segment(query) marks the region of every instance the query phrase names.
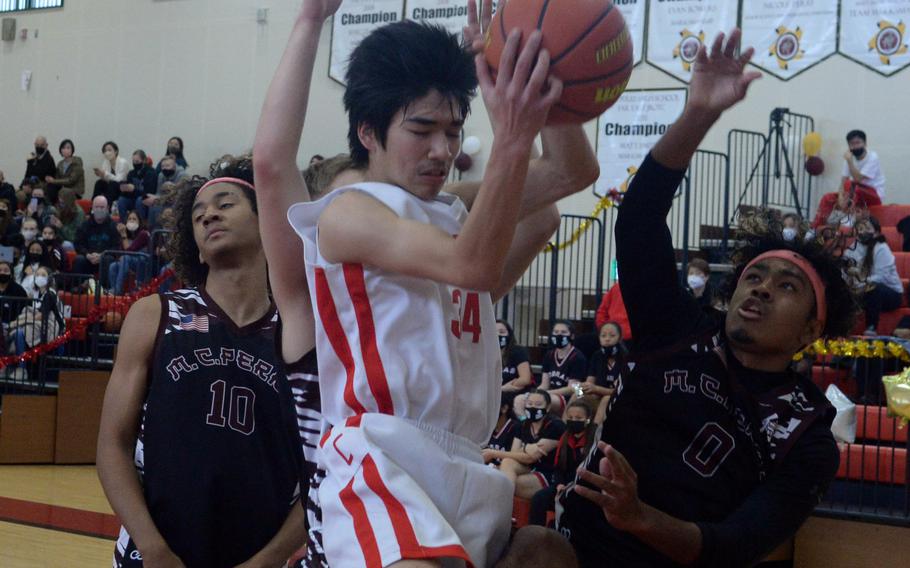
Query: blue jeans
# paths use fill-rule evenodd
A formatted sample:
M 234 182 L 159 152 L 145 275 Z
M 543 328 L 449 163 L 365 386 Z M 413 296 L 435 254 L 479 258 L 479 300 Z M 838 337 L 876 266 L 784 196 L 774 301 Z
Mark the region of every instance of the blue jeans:
M 131 195 L 121 195 L 117 200 L 117 207 L 121 222 L 125 222 L 129 212 L 135 210 L 142 201 Z M 142 218 L 141 213 L 140 216 Z
M 123 256 L 118 260 L 111 263 L 108 269 L 109 273 L 109 279 L 114 295 L 121 295 L 123 292 L 127 276 L 131 270 L 135 271 L 137 284 L 140 284 L 148 279 L 149 261 L 148 255 L 143 254 L 142 256 L 135 256 L 129 255 Z

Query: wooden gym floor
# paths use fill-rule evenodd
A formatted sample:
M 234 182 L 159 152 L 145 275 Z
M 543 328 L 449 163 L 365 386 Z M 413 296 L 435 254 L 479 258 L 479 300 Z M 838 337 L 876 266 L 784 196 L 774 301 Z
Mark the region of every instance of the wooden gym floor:
M 102 491 L 94 466 L 5 466 L 0 466 L 0 568 L 15 568 L 103 567 L 111 565 L 115 538 L 120 527 Z

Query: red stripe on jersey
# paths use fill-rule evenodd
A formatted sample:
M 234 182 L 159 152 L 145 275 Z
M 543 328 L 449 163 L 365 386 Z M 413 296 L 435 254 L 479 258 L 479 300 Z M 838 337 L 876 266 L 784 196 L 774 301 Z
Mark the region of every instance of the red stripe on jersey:
M 352 518 L 357 539 L 365 558 L 365 564 L 367 568 L 382 568 L 382 562 L 376 539 L 363 502 L 353 489 L 354 477 L 350 481 L 339 494 L 341 502 Z
M 358 400 L 354 391 L 354 379 L 355 365 L 351 350 L 337 312 L 328 281 L 325 275 L 324 269 L 316 267 L 315 272 L 315 280 L 318 312 L 327 336 L 337 356 L 344 366 L 346 374 L 346 380 L 344 390 L 344 401 L 357 414 L 365 413 L 366 409 Z
M 360 428 L 361 422 L 363 415 L 359 414 L 347 418 L 345 421 L 345 426 L 349 427 Z
M 372 312 L 366 290 L 363 267 L 358 264 L 344 264 L 343 269 L 345 281 L 355 310 L 359 333 L 361 350 L 366 369 L 367 380 L 371 391 L 377 403 L 379 412 L 391 415 L 395 413 L 387 379 L 378 350 Z
M 383 502 L 386 508 L 402 554 L 402 558 L 406 559 L 429 558 L 459 558 L 464 560 L 469 568 L 473 568 L 470 557 L 461 545 L 450 545 L 438 547 L 426 547 L 419 544 L 412 524 L 403 505 L 395 498 L 382 481 L 379 471 L 371 456 L 367 453 L 362 462 L 362 468 L 364 479 L 367 485 Z

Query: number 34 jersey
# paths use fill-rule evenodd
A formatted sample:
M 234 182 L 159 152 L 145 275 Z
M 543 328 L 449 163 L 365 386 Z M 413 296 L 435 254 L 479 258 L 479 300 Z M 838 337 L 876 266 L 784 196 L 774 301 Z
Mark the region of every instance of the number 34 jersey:
M 300 448 L 289 384 L 276 361 L 274 337 L 279 315 L 273 307 L 258 321 L 239 329 L 201 288 L 179 290 L 162 296 L 162 313 L 154 354 L 135 457 L 151 517 L 167 543 L 187 566 L 234 566 L 247 560 L 277 534 L 299 492 Z
M 445 283 L 390 272 L 365 264 L 340 264 L 329 262 L 320 254 L 317 225 L 320 214 L 331 201 L 347 192 L 361 192 L 376 200 L 375 208 L 386 207 L 401 218 L 431 225 L 456 238 L 468 213 L 460 200 L 445 193 L 432 200 L 423 200 L 396 186 L 378 183 L 362 183 L 336 190 L 316 202 L 296 204 L 288 212 L 289 221 L 303 240 L 307 277 L 315 312 L 320 386 L 324 416 L 332 426 L 341 424 L 346 418 L 369 412 L 393 415 L 454 433 L 481 445 L 487 442 L 494 426 L 500 399 L 501 357 L 495 330 L 495 320 L 490 294 L 461 288 Z

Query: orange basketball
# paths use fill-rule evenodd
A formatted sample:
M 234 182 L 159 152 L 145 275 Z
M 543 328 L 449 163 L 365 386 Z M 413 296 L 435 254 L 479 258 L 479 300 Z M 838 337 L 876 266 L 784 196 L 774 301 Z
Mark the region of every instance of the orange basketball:
M 485 56 L 493 71 L 498 66 L 502 50 L 509 32 L 516 27 L 522 29 L 522 44 L 534 29 L 540 29 L 543 35 L 542 45 L 550 52 L 552 73 L 564 82 L 564 89 L 560 101 L 551 108 L 548 123 L 582 123 L 597 117 L 616 102 L 627 86 L 633 66 L 633 45 L 622 14 L 609 0 L 511 0 L 495 14 L 487 34 Z
M 109 311 L 104 315 L 103 322 L 103 327 L 105 332 L 110 333 L 116 333 L 120 331 L 122 324 L 123 317 L 121 313 L 116 311 Z

